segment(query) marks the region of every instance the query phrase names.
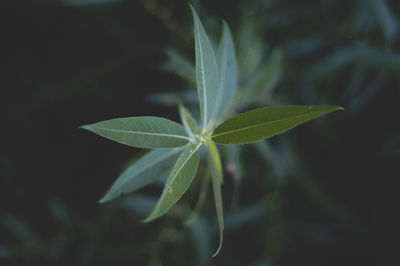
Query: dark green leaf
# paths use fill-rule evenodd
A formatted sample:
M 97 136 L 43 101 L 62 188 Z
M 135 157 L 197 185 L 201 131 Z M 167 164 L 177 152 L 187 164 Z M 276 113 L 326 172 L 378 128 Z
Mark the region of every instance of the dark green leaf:
M 215 142 L 223 144 L 244 144 L 253 142 L 276 135 L 293 128 L 301 124 L 324 114 L 337 110 L 341 110 L 343 108 L 336 106 L 277 106 L 275 107 L 266 107 L 257 109 L 244 113 L 238 115 L 226 121 L 216 128 L 212 136 L 212 138 Z

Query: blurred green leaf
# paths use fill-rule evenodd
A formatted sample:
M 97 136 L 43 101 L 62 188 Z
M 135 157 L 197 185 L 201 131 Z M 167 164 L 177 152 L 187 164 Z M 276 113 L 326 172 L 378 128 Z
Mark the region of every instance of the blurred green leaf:
M 356 61 L 363 64 L 380 69 L 387 70 L 400 71 L 400 54 L 396 53 L 383 51 L 373 48 L 359 47 L 360 52 L 357 54 Z
M 229 27 L 225 21 L 223 23 L 223 31 L 221 41 L 219 46 L 218 55 L 218 62 L 220 78 L 220 84 L 218 89 L 216 106 L 215 111 L 216 118 L 223 116 L 231 104 L 237 89 L 238 83 L 238 69 L 235 51 L 235 47 Z
M 385 0 L 369 0 L 370 5 L 372 10 L 375 14 L 380 25 L 381 26 L 387 40 L 392 40 L 398 37 L 399 31 L 399 26 L 398 21 L 394 13 L 393 13 Z
M 209 121 L 211 120 L 215 108 L 217 108 L 216 103 L 217 89 L 219 85 L 219 78 L 217 61 L 215 55 L 214 50 L 196 12 L 192 6 L 190 6 L 192 9 L 194 20 L 196 67 L 196 73 L 197 87 L 200 105 L 200 111 L 203 131 L 205 130 Z
M 113 184 L 107 193 L 100 201 L 101 204 L 117 197 L 122 194 L 133 192 L 155 181 L 172 168 L 172 164 L 176 159 L 182 148 L 176 148 L 172 149 L 161 149 L 153 150 L 149 152 L 125 170 Z
M 231 208 L 234 209 L 239 206 L 239 202 L 240 188 L 244 172 L 243 168 L 244 169 L 241 155 L 243 151 L 242 146 L 238 145 L 226 145 L 221 147 L 224 160 L 225 164 L 225 170 L 232 178 L 233 184 L 232 193 Z
M 282 59 L 283 61 L 283 50 L 275 49 L 268 58 L 259 68 L 254 74 L 252 78 L 243 88 L 242 93 L 244 94 L 243 97 L 245 100 L 240 103 L 244 104 L 248 104 L 248 101 L 257 101 L 255 102 L 263 101 L 265 102 L 270 96 L 274 87 L 279 80 L 282 74 L 283 68 Z
M 201 209 L 206 199 L 207 194 L 210 182 L 210 173 L 208 172 L 203 178 L 201 188 L 199 193 L 199 197 L 193 209 L 192 213 L 185 223 L 187 225 L 191 224 L 196 221 L 199 215 Z
M 354 116 L 359 115 L 376 97 L 379 93 L 383 87 L 386 81 L 387 76 L 384 72 L 379 73 L 376 78 L 361 92 L 347 105 L 346 110 L 347 110 L 349 115 Z
M 263 35 L 260 29 L 258 24 L 254 21 L 246 17 L 239 25 L 239 33 L 237 38 L 238 42 L 238 59 L 239 67 L 240 79 L 246 81 L 251 77 L 253 73 L 259 65 L 263 57 L 264 53 L 266 49 L 266 45 L 261 37 Z
M 148 222 L 153 220 L 159 217 L 168 211 L 181 197 L 188 188 L 192 181 L 197 171 L 199 160 L 199 155 L 198 151 L 200 144 L 195 145 L 188 145 L 179 157 L 170 174 L 165 185 L 161 196 L 157 204 L 150 215 L 142 222 Z
M 181 54 L 176 51 L 172 49 L 167 49 L 165 53 L 167 54 L 168 60 L 160 67 L 163 69 L 174 73 L 178 75 L 186 81 L 193 85 L 197 84 L 196 83 L 195 76 L 195 68 L 192 62 Z
M 166 148 L 183 146 L 191 139 L 187 136 L 183 126 L 175 122 L 163 118 L 148 116 L 140 117 L 119 118 L 82 126 L 81 128 L 86 129 L 104 137 L 129 146 L 144 148 Z
M 337 110 L 341 110 L 343 108 L 336 106 L 278 106 L 276 107 L 266 107 L 257 109 L 244 113 L 238 115 L 226 121 L 216 128 L 212 136 L 212 138 L 215 142 L 223 144 L 242 144 L 249 143 L 276 135 L 293 128 L 301 124 L 324 114 Z
M 355 58 L 358 55 L 359 51 L 356 46 L 352 45 L 347 46 L 338 48 L 338 49 L 332 52 L 328 55 L 321 59 L 312 66 L 310 68 L 308 71 L 311 78 L 315 78 L 315 79 L 327 76 L 333 72 L 338 70 L 351 63 Z
M 22 240 L 33 240 L 37 238 L 37 236 L 30 226 L 22 219 L 15 216 L 11 214 L 1 212 L 0 215 L 0 222 L 1 228 L 4 228 L 14 236 L 19 239 Z
M 194 247 L 196 254 L 196 261 L 197 261 L 196 265 L 209 265 L 211 258 L 211 248 L 212 231 L 210 227 L 210 224 L 205 217 L 200 217 L 192 222 L 194 223 L 186 224 L 189 231 L 193 241 L 192 243 Z

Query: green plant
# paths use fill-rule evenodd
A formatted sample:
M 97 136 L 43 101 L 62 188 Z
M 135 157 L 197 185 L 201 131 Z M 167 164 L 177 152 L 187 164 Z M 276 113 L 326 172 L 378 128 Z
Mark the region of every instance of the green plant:
M 200 157 L 199 149 L 204 146 L 208 149 L 206 154 L 213 188 L 215 204 L 220 234 L 220 241 L 218 249 L 214 255 L 218 253 L 222 245 L 224 227 L 221 188 L 223 181 L 223 169 L 218 149 L 215 143 L 222 144 L 245 144 L 268 138 L 286 131 L 317 117 L 342 108 L 337 106 L 324 105 L 314 106 L 277 106 L 260 108 L 237 115 L 227 120 L 222 120 L 233 102 L 238 86 L 238 69 L 233 40 L 227 23 L 223 22 L 223 32 L 217 56 L 197 14 L 192 7 L 194 20 L 196 64 L 195 68 L 197 89 L 200 109 L 200 126 L 182 103 L 179 103 L 179 112 L 183 125 L 163 118 L 147 116 L 139 117 L 119 118 L 83 126 L 81 127 L 99 135 L 123 144 L 152 150 L 123 172 L 100 201 L 102 203 L 113 199 L 122 194 L 132 192 L 156 180 L 167 170 L 171 170 L 158 203 L 144 222 L 149 222 L 163 215 L 178 201 L 188 188 L 196 174 L 198 168 Z

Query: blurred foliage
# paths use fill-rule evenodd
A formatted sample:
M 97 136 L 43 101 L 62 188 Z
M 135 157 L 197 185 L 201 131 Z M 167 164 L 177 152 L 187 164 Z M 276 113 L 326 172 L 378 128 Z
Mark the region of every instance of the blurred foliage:
M 98 205 L 97 201 L 130 159 L 138 156 L 139 151 L 97 138 L 76 129 L 78 125 L 120 116 L 156 115 L 178 120 L 175 96 L 193 100 L 193 37 L 190 11 L 185 1 L 129 0 L 26 0 L 4 2 L 2 8 L 2 61 L 7 70 L 2 78 L 0 104 L 2 119 L 2 136 L 0 143 L 0 265 L 292 265 L 299 262 L 314 265 L 386 265 L 395 257 L 394 233 L 396 229 L 397 189 L 399 171 L 400 129 L 397 117 L 399 113 L 400 55 L 399 4 L 393 0 L 318 1 L 314 0 L 192 1 L 216 42 L 221 27 L 220 18 L 226 18 L 233 31 L 241 70 L 236 112 L 263 104 L 337 104 L 345 107 L 345 112 L 300 127 L 291 132 L 248 147 L 226 147 L 224 195 L 226 215 L 225 244 L 219 256 L 211 259 L 218 235 L 212 199 L 205 199 L 196 219 L 188 225 L 181 221 L 195 206 L 201 186 L 200 178 L 195 179 L 196 184 L 164 219 L 145 225 L 137 222 L 149 213 L 161 191 L 162 184 L 156 184 L 106 205 Z

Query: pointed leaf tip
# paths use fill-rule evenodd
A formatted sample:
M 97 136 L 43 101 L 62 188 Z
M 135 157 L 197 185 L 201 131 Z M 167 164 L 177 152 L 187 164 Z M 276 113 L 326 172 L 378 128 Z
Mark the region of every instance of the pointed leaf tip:
M 213 257 L 217 255 L 221 249 L 223 241 L 224 222 L 223 211 L 223 205 L 221 187 L 222 181 L 221 183 L 222 178 L 218 170 L 218 166 L 216 164 L 217 161 L 213 158 L 213 153 L 210 148 L 209 151 L 209 156 L 208 156 L 211 172 L 211 178 L 213 187 L 214 199 L 214 200 L 217 216 L 218 225 L 220 241 L 219 242 L 219 246 L 217 250 L 214 254 Z M 211 147 L 211 145 L 208 146 Z
M 109 199 L 108 200 L 106 196 L 102 198 L 98 201 L 99 204 L 103 204 L 107 202 Z
M 221 250 L 222 248 L 223 240 L 221 237 L 220 240 L 219 246 L 217 250 L 212 256 L 213 257 L 217 256 Z

